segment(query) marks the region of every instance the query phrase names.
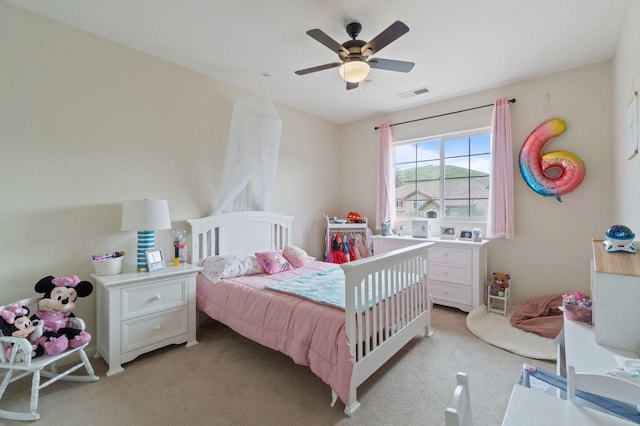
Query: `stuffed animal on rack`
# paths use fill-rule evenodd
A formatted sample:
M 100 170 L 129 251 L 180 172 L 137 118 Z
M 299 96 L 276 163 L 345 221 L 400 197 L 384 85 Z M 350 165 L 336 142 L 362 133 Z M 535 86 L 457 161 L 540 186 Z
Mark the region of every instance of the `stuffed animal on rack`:
M 80 280 L 76 275 L 68 277 L 58 277 L 48 276 L 41 279 L 35 286 L 35 292 L 44 293 L 42 298 L 38 303 L 38 309 L 32 319 L 37 318 L 43 320 L 45 332 L 56 333 L 67 338 L 69 347 L 74 348 L 84 345 L 91 340 L 91 335 L 84 330 L 84 323 L 75 317 L 72 311 L 75 307 L 75 303 L 78 297 L 85 297 L 91 294 L 94 286 L 89 282 Z
M 29 317 L 29 309 L 22 306 L 21 302 L 15 302 L 5 307 L 0 313 L 0 328 L 2 335 L 7 337 L 26 338 L 31 342 L 31 349 L 26 356 L 35 357 L 45 354 L 45 350 L 42 337 L 44 324 L 40 321 L 32 321 Z M 9 344 L 4 347 L 3 352 L 6 360 L 10 360 L 16 344 Z M 26 348 L 15 354 L 15 361 L 20 362 L 25 360 Z M 65 346 L 60 352 L 67 348 Z
M 489 281 L 490 290 L 490 294 L 493 296 L 504 297 L 506 290 L 510 285 L 510 274 L 506 273 L 497 272 L 493 272 L 491 281 Z

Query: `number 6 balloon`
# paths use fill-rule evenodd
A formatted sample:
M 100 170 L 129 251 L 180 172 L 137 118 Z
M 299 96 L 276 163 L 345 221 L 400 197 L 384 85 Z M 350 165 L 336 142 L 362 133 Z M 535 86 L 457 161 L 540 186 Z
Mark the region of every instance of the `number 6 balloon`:
M 567 151 L 553 151 L 543 155 L 542 150 L 549 141 L 565 132 L 566 128 L 566 122 L 558 118 L 552 118 L 541 123 L 526 139 L 519 154 L 519 164 L 521 173 L 528 186 L 537 193 L 543 196 L 552 196 L 561 202 L 561 196 L 574 190 L 583 181 L 586 171 L 583 161 L 576 155 Z

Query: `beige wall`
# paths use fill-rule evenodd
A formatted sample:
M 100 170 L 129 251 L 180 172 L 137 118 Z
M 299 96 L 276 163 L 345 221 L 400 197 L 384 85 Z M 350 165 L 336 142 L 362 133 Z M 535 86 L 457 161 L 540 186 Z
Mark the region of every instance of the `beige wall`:
M 601 238 L 604 231 L 610 226 L 613 215 L 611 165 L 612 158 L 611 101 L 611 70 L 610 61 L 471 95 L 436 103 L 343 126 L 341 148 L 347 159 L 361 153 L 365 159 L 343 194 L 342 204 L 354 206 L 373 218 L 375 214 L 375 189 L 367 182 L 375 182 L 377 172 L 376 161 L 377 133 L 373 127 L 382 122 L 401 122 L 490 103 L 501 97 L 516 98 L 517 102 L 511 106 L 514 159 L 516 239 L 512 240 L 495 240 L 489 244 L 488 270 L 508 272 L 512 275 L 513 301 L 518 302 L 542 295 L 560 293 L 571 290 L 589 291 L 589 270 L 590 242 L 592 238 Z M 540 196 L 527 187 L 519 171 L 517 157 L 522 144 L 531 131 L 544 120 L 556 116 L 568 122 L 567 132 L 550 143 L 548 150 L 566 150 L 579 155 L 586 164 L 587 174 L 583 183 L 574 191 L 564 196 L 562 202 Z M 467 128 L 490 126 L 492 108 L 487 108 L 435 119 L 422 121 L 393 128 L 394 139 L 401 140 Z
M 43 275 L 66 276 L 73 274 L 90 280 L 92 254 L 122 249 L 133 254 L 136 242 L 135 232 L 120 232 L 121 202 L 126 199 L 168 199 L 174 227 L 186 227 L 185 219 L 209 215 L 217 198 L 233 104 L 252 95 L 248 93 L 127 48 L 0 2 L 0 195 L 0 281 L 2 303 L 34 295 L 34 285 Z M 331 192 L 317 188 L 339 188 L 339 177 L 325 166 L 335 160 L 339 127 L 282 105 L 275 105 L 284 123 L 273 211 L 294 215 L 294 243 L 305 247 L 313 256 L 322 254 L 322 213 L 325 209 L 338 210 L 338 198 Z M 95 330 L 95 294 L 80 302 L 76 313 L 88 319 L 89 330 Z M 158 231 L 159 247 L 172 254 L 170 231 Z M 136 268 L 133 256 L 127 257 L 125 267 Z
M 613 103 L 612 107 L 615 148 L 613 163 L 615 202 L 615 222 L 627 225 L 638 235 L 640 235 L 640 154 L 628 161 L 631 150 L 627 137 L 627 108 L 632 92 L 640 89 L 640 2 L 635 1 L 629 3 L 629 9 L 622 29 L 617 51 L 613 63 Z

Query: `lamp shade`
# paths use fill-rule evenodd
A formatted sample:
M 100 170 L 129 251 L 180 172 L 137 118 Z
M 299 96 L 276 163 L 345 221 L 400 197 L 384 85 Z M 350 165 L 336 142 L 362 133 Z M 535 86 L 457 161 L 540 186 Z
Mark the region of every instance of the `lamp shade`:
M 346 81 L 352 83 L 357 83 L 363 80 L 368 76 L 370 69 L 370 65 L 366 61 L 358 60 L 354 60 L 347 62 L 343 63 L 339 68 L 339 73 L 342 78 Z
M 137 267 L 138 271 L 148 271 L 148 266 L 146 257 L 148 250 L 155 250 L 155 230 L 166 229 L 171 229 L 171 223 L 167 200 L 132 200 L 123 202 L 121 229 L 124 231 L 137 231 L 138 238 L 137 243 Z
M 169 229 L 172 227 L 167 200 L 131 200 L 123 202 L 122 209 L 122 216 L 121 229 L 124 231 L 135 231 L 152 230 Z

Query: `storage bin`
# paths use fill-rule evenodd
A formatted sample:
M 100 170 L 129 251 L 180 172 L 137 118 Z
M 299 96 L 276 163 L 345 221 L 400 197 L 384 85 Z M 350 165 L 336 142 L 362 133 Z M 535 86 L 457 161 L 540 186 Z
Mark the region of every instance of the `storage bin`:
M 566 318 L 574 321 L 583 322 L 588 324 L 592 324 L 592 306 L 588 307 L 575 304 L 571 304 L 563 303 Z
M 125 256 L 120 256 L 98 260 L 93 260 L 93 263 L 96 275 L 106 276 L 107 275 L 115 275 L 120 273 L 122 268 L 122 263 Z

